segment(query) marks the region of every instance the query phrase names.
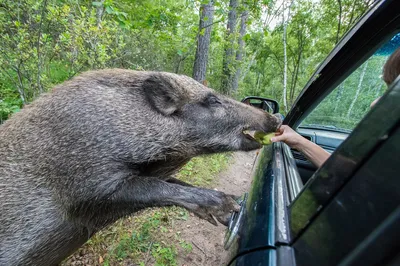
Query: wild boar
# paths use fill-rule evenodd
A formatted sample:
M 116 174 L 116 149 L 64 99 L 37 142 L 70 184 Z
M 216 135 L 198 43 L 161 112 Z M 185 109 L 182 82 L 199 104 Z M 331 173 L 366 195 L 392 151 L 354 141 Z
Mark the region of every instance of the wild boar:
M 243 134 L 243 130 L 275 131 L 280 123 L 279 119 L 260 110 L 220 95 L 190 78 L 185 76 L 159 72 L 144 72 L 116 69 L 87 72 L 55 87 L 50 93 L 43 95 L 9 119 L 0 128 L 0 265 L 52 265 L 57 264 L 79 247 L 98 230 L 122 217 L 148 207 L 177 205 L 185 208 L 202 218 L 216 224 L 214 217 L 222 223 L 226 224 L 231 211 L 238 208 L 232 197 L 221 192 L 192 186 L 171 177 L 189 160 L 197 155 L 240 150 L 249 151 L 260 147 L 259 143 Z

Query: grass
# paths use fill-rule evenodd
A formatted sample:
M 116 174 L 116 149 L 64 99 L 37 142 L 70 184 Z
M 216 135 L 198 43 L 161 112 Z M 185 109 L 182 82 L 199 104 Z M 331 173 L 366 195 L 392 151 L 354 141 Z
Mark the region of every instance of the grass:
M 185 209 L 173 206 L 173 207 L 156 208 L 148 209 L 129 217 L 119 220 L 114 224 L 99 232 L 94 236 L 79 250 L 64 262 L 62 265 L 69 265 L 78 260 L 89 265 L 138 265 L 173 266 L 177 265 L 177 255 L 184 256 L 191 253 L 193 249 L 192 244 L 183 240 L 180 234 L 180 228 L 175 227 L 175 223 L 180 220 L 188 221 L 189 213 Z M 216 154 L 209 156 L 197 157 L 186 164 L 178 174 L 177 178 L 194 185 L 211 188 L 215 185 L 216 178 L 219 173 L 227 167 L 230 157 L 228 154 Z
M 177 178 L 188 183 L 196 186 L 207 187 L 211 187 L 218 173 L 225 169 L 229 160 L 229 156 L 225 154 L 213 154 L 215 155 L 210 155 L 198 157 L 194 158 L 185 165 L 178 174 Z

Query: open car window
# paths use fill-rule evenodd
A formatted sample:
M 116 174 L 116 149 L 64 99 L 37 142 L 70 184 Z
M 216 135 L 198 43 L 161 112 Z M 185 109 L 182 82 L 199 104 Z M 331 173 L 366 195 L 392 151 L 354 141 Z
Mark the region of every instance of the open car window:
M 384 64 L 392 52 L 400 46 L 400 33 L 398 33 L 379 49 L 359 67 L 354 71 L 331 92 L 303 121 L 300 125 L 301 128 L 308 128 L 325 129 L 344 132 L 351 132 L 358 123 L 369 110 L 372 102 L 379 97 L 386 91 L 387 87 L 382 78 L 382 72 Z

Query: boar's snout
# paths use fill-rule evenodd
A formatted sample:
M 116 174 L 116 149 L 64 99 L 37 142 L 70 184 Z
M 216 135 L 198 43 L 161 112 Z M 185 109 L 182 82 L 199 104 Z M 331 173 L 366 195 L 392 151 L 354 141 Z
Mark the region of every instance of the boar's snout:
M 273 114 L 273 116 L 276 120 L 277 122 L 277 126 L 275 131 L 279 129 L 279 128 L 282 124 L 283 120 L 283 115 L 282 115 L 278 113 L 277 114 Z
M 262 117 L 260 119 L 261 124 L 261 128 L 254 128 L 254 130 L 258 130 L 262 131 L 266 133 L 270 133 L 275 132 L 278 130 L 282 123 L 282 115 L 278 114 L 271 114 L 264 112 Z
M 278 114 L 270 114 L 263 111 L 254 107 L 249 107 L 247 115 L 247 123 L 243 130 L 241 145 L 240 149 L 246 151 L 256 149 L 262 146 L 255 140 L 247 135 L 246 131 L 261 131 L 265 133 L 272 133 L 278 130 L 282 123 L 282 115 Z

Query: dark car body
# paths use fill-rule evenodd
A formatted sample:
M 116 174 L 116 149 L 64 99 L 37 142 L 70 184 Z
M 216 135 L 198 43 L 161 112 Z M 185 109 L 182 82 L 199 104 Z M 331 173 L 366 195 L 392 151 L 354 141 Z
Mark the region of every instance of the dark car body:
M 400 77 L 396 79 L 378 103 L 367 114 L 350 134 L 331 130 L 298 128 L 300 123 L 323 98 L 327 95 L 356 68 L 360 66 L 374 51 L 400 29 L 400 0 L 389 0 L 376 3 L 341 41 L 321 65 L 302 92 L 284 121 L 285 124 L 297 129 L 300 134 L 329 151 L 334 152 L 318 170 L 298 152 L 281 143 L 265 146 L 260 152 L 253 170 L 253 180 L 250 190 L 243 198 L 241 211 L 233 215 L 226 236 L 226 247 L 230 255 L 229 265 L 359 265 L 400 265 Z

